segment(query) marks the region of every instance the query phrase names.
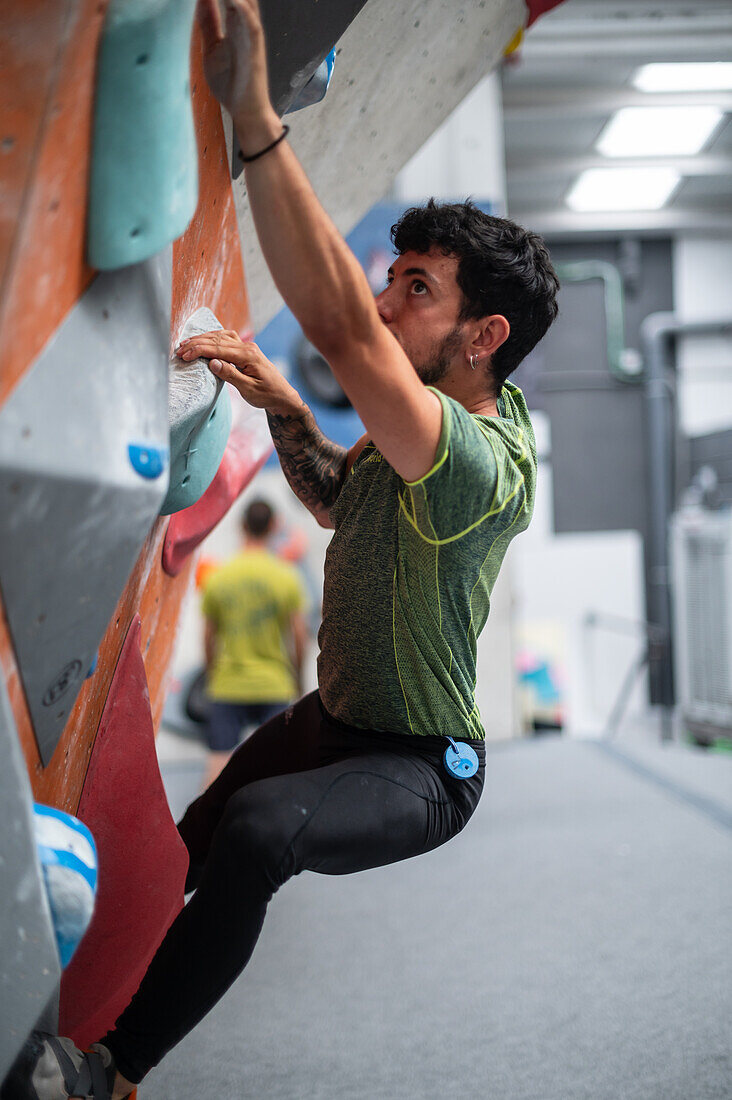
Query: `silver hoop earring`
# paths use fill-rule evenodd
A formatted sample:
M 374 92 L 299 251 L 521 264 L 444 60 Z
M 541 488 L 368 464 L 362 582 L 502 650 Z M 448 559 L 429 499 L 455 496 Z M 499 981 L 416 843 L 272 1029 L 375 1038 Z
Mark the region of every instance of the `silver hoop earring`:
M 478 359 L 477 354 L 471 354 L 469 358 L 471 369 L 475 371 Z

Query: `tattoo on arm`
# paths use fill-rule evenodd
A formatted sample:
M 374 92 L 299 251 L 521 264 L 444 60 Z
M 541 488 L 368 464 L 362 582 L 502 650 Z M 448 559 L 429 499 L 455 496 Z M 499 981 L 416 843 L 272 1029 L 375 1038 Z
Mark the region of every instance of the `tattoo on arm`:
M 267 412 L 270 430 L 282 469 L 291 487 L 300 500 L 311 509 L 330 509 L 338 497 L 346 473 L 347 450 L 327 439 L 320 430 L 311 411 L 306 407 L 301 415 L 281 415 Z

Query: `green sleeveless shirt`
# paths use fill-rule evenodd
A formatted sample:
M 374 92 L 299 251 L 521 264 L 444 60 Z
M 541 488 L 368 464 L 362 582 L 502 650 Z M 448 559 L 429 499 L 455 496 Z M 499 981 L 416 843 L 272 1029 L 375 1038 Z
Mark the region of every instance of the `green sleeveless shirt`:
M 498 400 L 499 417 L 474 416 L 454 400 L 434 389 L 443 407 L 442 429 L 433 468 L 416 483 L 405 483 L 370 442 L 357 458 L 330 513 L 335 529 L 326 557 L 318 675 L 321 698 L 327 710 L 339 720 L 360 728 L 419 735 L 449 735 L 458 738 L 483 739 L 484 731 L 475 701 L 476 641 L 487 619 L 492 588 L 510 540 L 527 527 L 532 514 L 536 476 L 535 438 L 522 392 L 506 382 Z

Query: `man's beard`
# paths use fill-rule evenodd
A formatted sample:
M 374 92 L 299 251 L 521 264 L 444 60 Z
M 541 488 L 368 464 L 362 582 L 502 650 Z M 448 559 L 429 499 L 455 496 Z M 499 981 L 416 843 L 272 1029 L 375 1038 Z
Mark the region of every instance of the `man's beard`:
M 443 379 L 463 341 L 463 333 L 462 326 L 456 326 L 434 345 L 426 359 L 421 362 L 413 362 L 414 369 L 422 382 L 426 385 L 435 385 Z

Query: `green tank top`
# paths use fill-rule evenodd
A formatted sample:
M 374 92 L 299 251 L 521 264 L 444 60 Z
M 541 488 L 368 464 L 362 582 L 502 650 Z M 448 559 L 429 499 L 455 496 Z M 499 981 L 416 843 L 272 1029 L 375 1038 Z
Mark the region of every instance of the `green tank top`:
M 477 639 L 487 619 L 492 588 L 511 538 L 527 527 L 532 514 L 536 479 L 536 446 L 528 411 L 520 388 L 506 382 L 498 400 L 499 417 L 474 416 L 454 400 L 434 389 L 443 407 L 442 430 L 432 470 L 416 483 L 405 483 L 370 442 L 358 457 L 330 513 L 335 529 L 326 557 L 318 677 L 322 703 L 333 716 L 356 727 L 419 735 L 444 735 L 479 740 L 485 736 L 475 699 Z

